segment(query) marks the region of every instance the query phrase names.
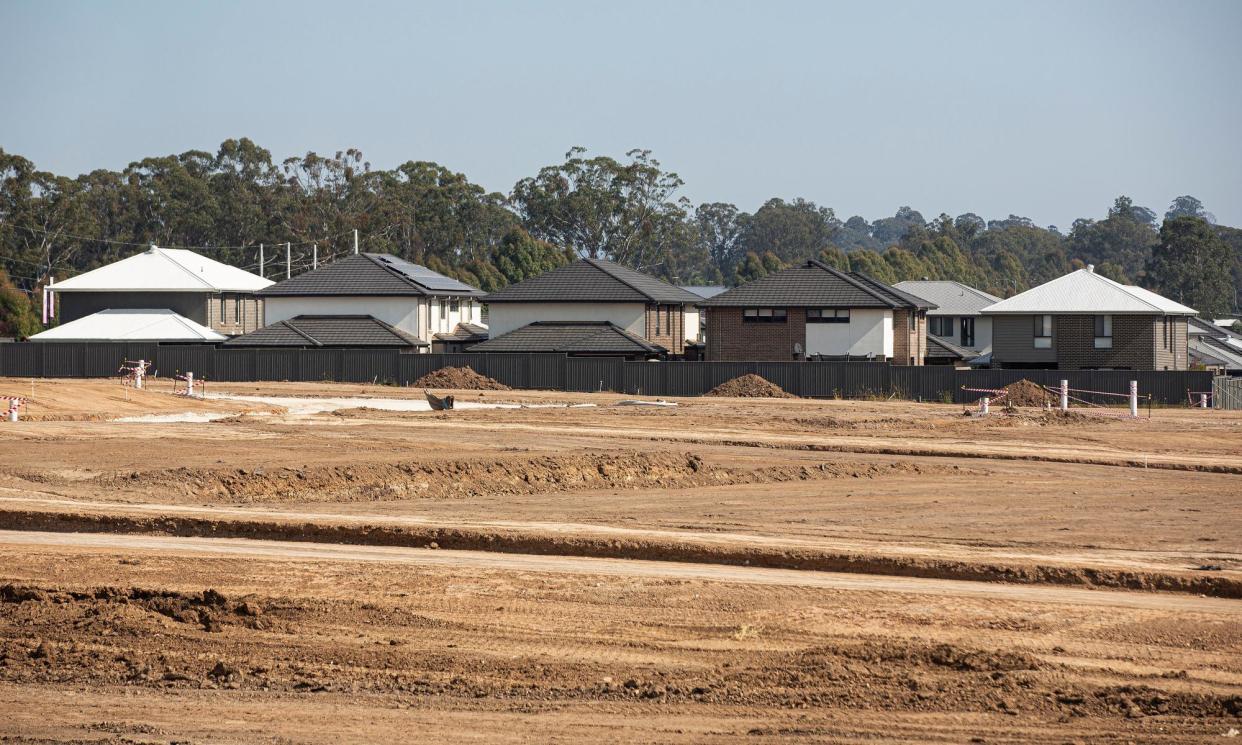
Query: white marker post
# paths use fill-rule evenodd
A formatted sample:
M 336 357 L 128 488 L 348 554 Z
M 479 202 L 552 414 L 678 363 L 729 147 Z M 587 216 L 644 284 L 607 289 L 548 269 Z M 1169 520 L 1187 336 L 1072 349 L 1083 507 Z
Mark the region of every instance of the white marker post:
M 1208 408 L 1208 395 L 1205 393 L 1199 393 L 1199 407 L 1203 409 Z
M 186 381 L 186 395 L 191 398 L 194 394 L 194 376 L 193 372 L 187 372 L 185 377 Z
M 1129 396 L 1130 414 L 1133 418 L 1138 416 L 1138 386 L 1137 381 L 1129 381 Z
M 979 411 L 980 415 L 985 416 L 989 414 L 990 398 L 991 397 L 985 396 L 980 399 L 980 406 Z
M 1060 410 L 1067 413 L 1069 404 L 1069 393 L 1068 380 L 1060 380 Z
M 137 364 L 134 370 L 134 378 L 135 382 L 134 387 L 137 389 L 143 389 L 143 379 L 145 374 L 146 364 L 145 360 L 140 359 Z

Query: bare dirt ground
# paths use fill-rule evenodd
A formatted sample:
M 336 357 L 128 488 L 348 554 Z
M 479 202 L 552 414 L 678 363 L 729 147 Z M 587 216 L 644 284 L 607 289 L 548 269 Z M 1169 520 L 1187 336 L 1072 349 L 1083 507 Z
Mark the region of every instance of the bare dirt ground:
M 676 408 L 619 407 L 620 395 L 518 391 L 455 391 L 458 402 L 524 404 L 526 408 L 397 412 L 366 405 L 301 415 L 258 400 L 174 398 L 156 384 L 136 395 L 112 381 L 35 381 L 34 421 L 0 425 L 0 707 L 0 735 L 16 742 L 389 742 L 415 730 L 456 741 L 1204 742 L 1242 729 L 1242 415 L 1164 408 L 1137 422 L 1106 413 L 1061 416 L 1030 409 L 984 420 L 964 415 L 962 406 L 884 401 L 680 399 Z M 419 400 L 422 390 L 376 386 L 266 383 L 209 385 L 210 394 Z M 114 421 L 184 415 L 220 417 L 210 422 Z M 28 395 L 31 380 L 6 379 L 0 395 Z

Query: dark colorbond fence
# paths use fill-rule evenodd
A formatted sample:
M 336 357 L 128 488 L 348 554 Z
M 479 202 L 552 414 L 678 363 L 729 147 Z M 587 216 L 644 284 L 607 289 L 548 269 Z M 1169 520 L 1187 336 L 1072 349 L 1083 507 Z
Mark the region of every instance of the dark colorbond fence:
M 955 370 L 946 366 L 902 367 L 883 363 L 797 362 L 631 362 L 618 358 L 579 358 L 556 354 L 414 354 L 372 349 L 229 349 L 208 345 L 163 345 L 148 343 L 0 343 L 0 377 L 105 377 L 115 375 L 123 360 L 152 360 L 156 376 L 167 377 L 188 371 L 207 381 L 304 381 L 374 382 L 407 385 L 427 373 L 445 366 L 469 366 L 512 387 L 589 392 L 601 390 L 661 396 L 695 396 L 740 375 L 754 372 L 794 394 L 809 397 L 893 396 L 899 398 L 969 402 L 983 394 L 961 391 L 961 387 L 997 389 L 1023 378 L 1054 387 L 1067 378 L 1074 389 L 1126 393 L 1129 380 L 1137 380 L 1141 394 L 1151 394 L 1155 403 L 1184 404 L 1187 390 L 1211 390 L 1211 373 L 1194 371 Z

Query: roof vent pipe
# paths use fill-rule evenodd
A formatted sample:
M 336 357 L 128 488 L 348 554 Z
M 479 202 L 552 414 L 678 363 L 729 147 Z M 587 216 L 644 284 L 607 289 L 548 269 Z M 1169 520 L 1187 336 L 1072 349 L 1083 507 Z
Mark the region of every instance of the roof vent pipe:
M 1089 273 L 1094 273 L 1094 265 L 1092 264 L 1087 264 L 1086 268 Z

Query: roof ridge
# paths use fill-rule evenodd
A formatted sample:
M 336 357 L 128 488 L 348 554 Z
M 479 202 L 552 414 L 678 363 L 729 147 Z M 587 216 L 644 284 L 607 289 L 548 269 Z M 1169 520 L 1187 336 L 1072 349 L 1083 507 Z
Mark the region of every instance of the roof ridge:
M 287 319 L 279 322 L 279 324 L 292 331 L 316 346 L 323 346 L 322 342 L 316 339 L 307 333 L 298 328 L 293 324 L 289 322 L 291 319 Z
M 364 256 L 374 265 L 403 281 L 418 288 L 426 294 L 429 288 L 416 282 L 411 278 L 378 260 L 375 256 L 382 255 L 393 256 L 390 254 L 363 253 L 358 255 Z
M 1164 313 L 1163 309 L 1148 301 L 1139 295 L 1130 291 L 1131 287 L 1106 277 L 1086 268 L 1079 270 L 1096 279 L 1101 280 L 1132 298 L 1152 309 Z
M 843 272 L 815 259 L 808 259 L 808 263 L 816 266 L 851 284 L 857 288 L 878 299 L 890 305 L 890 307 L 897 307 L 898 304 L 891 299 L 884 297 L 876 290 L 859 281 L 847 273 Z M 854 273 L 873 282 L 875 281 L 861 273 Z
M 149 250 L 169 262 L 185 273 L 192 277 L 203 286 L 213 289 L 220 289 L 189 269 L 170 255 L 163 249 L 152 243 Z M 195 254 L 201 258 L 208 258 Z M 195 253 L 191 251 L 189 253 Z
M 590 257 L 583 257 L 584 261 L 615 280 L 623 284 L 641 295 L 649 301 L 658 302 L 648 293 L 640 289 L 630 282 L 618 276 L 596 262 L 600 260 Z M 621 268 L 628 268 L 616 262 L 604 260 Z M 662 281 L 657 278 L 652 277 L 658 281 Z

